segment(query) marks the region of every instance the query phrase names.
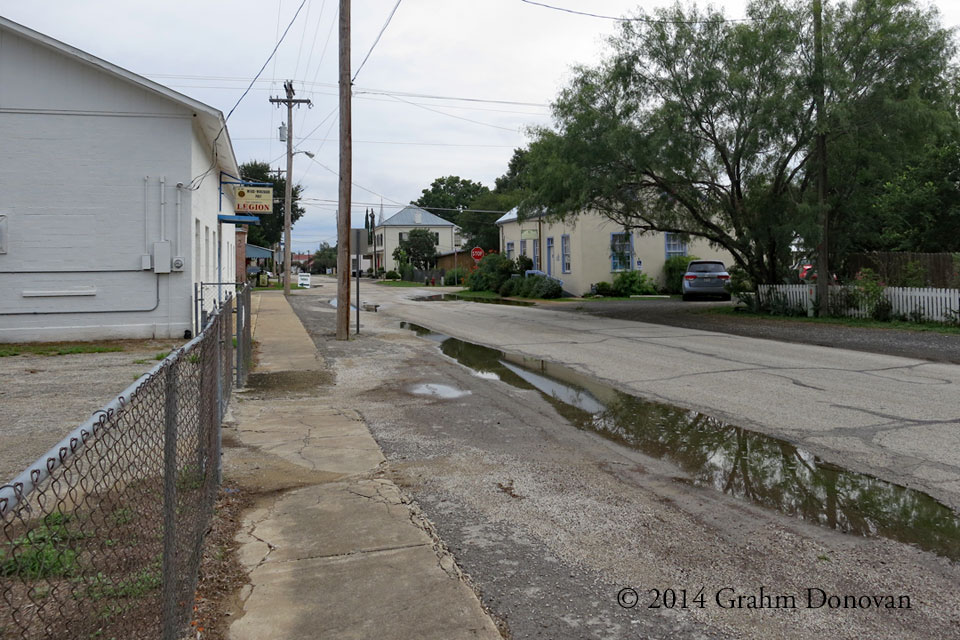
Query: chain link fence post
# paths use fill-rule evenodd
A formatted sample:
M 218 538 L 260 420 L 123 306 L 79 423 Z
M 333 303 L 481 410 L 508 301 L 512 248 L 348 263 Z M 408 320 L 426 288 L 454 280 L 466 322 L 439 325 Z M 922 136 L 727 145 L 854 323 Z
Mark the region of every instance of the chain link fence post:
M 176 490 L 177 468 L 177 385 L 175 365 L 171 362 L 165 369 L 165 393 L 163 455 L 163 497 L 163 549 L 162 572 L 162 640 L 177 640 L 177 624 L 178 614 L 176 606 L 177 574 L 176 551 L 177 523 L 177 501 Z

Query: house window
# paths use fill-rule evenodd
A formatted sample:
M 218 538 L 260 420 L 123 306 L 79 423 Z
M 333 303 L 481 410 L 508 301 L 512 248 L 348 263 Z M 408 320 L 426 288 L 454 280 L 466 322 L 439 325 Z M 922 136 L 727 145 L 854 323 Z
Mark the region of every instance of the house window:
M 546 255 L 546 271 L 548 275 L 552 275 L 553 271 L 554 253 L 554 238 L 552 237 L 547 238 Z
M 521 238 L 520 245 L 520 255 L 526 256 L 527 254 L 527 241 L 522 239 Z
M 562 272 L 565 273 L 571 273 L 570 239 L 569 235 L 561 235 L 561 250 Z
M 533 254 L 532 258 L 533 260 L 534 269 L 540 269 L 539 250 L 539 239 L 538 239 L 532 243 L 533 249 Z
M 506 243 L 506 252 L 507 258 L 512 260 L 514 257 L 515 244 L 511 241 Z
M 434 240 L 434 245 L 437 246 L 439 245 L 439 232 L 434 232 L 432 233 Z
M 407 233 L 403 232 L 399 233 L 398 241 L 399 243 L 403 243 L 406 239 Z
M 665 238 L 665 255 L 666 259 L 677 256 L 687 256 L 687 244 L 678 234 L 668 232 L 664 234 Z
M 630 270 L 632 262 L 632 234 L 626 232 L 621 233 L 611 233 L 611 271 L 614 272 Z

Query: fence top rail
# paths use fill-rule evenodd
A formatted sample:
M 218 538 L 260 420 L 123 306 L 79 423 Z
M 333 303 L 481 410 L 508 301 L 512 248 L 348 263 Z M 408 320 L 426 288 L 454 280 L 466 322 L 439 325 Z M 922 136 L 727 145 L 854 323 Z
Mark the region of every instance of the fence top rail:
M 57 469 L 79 453 L 87 442 L 107 426 L 110 420 L 120 413 L 134 401 L 141 386 L 163 369 L 173 363 L 185 353 L 198 345 L 206 336 L 210 323 L 198 335 L 187 343 L 173 350 L 165 358 L 125 389 L 104 407 L 95 411 L 91 417 L 79 425 L 8 483 L 0 486 L 0 520 L 4 517 L 27 497 Z

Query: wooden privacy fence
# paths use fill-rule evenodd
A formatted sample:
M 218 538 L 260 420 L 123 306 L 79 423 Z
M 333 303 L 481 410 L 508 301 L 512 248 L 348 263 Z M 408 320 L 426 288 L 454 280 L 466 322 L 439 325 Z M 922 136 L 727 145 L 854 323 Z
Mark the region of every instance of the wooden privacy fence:
M 911 320 L 941 322 L 960 322 L 960 289 L 897 287 L 885 287 L 883 291 L 886 299 L 890 304 L 890 312 L 893 317 L 903 317 Z M 778 296 L 786 306 L 805 311 L 811 309 L 816 303 L 816 285 L 797 284 L 795 285 L 759 285 L 758 292 L 761 304 L 768 305 Z M 855 286 L 830 286 L 830 300 L 855 300 Z M 843 312 L 847 316 L 865 318 L 870 317 L 871 311 L 866 304 L 847 305 Z

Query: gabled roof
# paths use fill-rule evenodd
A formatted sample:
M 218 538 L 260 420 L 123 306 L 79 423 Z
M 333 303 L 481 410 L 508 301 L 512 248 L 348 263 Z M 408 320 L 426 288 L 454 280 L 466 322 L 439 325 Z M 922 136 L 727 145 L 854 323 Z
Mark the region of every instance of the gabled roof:
M 97 57 L 91 54 L 0 16 L 0 29 L 5 29 L 39 45 L 73 58 L 86 65 L 119 78 L 166 99 L 181 105 L 193 111 L 198 118 L 201 130 L 210 144 L 216 139 L 217 154 L 222 168 L 229 173 L 239 175 L 239 169 L 223 114 L 219 110 Z
M 518 208 L 514 207 L 498 219 L 497 219 L 495 224 L 501 224 L 514 221 L 518 219 Z
M 410 205 L 405 207 L 395 214 L 376 226 L 401 226 L 405 227 L 416 226 L 432 227 L 447 226 L 457 226 L 453 223 L 443 219 L 421 208 L 414 205 Z

